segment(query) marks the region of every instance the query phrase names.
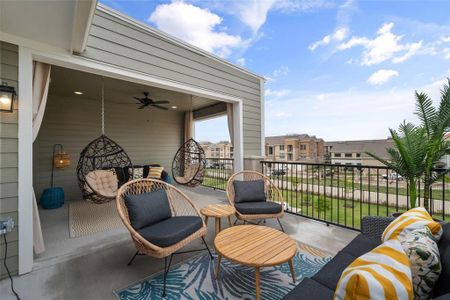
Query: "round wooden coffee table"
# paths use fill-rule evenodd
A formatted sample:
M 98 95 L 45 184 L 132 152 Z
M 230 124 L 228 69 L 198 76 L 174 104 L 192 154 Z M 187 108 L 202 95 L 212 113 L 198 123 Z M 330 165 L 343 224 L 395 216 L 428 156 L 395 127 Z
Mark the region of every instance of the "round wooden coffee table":
M 297 251 L 297 243 L 286 234 L 278 230 L 269 227 L 256 225 L 238 225 L 221 231 L 216 237 L 214 241 L 215 247 L 218 257 L 216 268 L 216 278 L 218 278 L 220 268 L 220 264 L 222 257 L 239 264 L 247 266 L 255 267 L 256 299 L 260 299 L 260 268 L 265 267 L 273 266 L 288 262 L 290 267 L 292 278 L 295 284 L 295 275 L 293 267 L 293 258 Z
M 215 218 L 215 234 L 217 235 L 221 230 L 221 218 L 223 217 L 227 217 L 230 228 L 232 225 L 231 220 L 231 216 L 235 214 L 235 209 L 233 206 L 226 204 L 211 204 L 201 209 L 200 211 L 203 216 L 205 216 L 205 220 L 206 226 L 208 223 L 208 217 Z

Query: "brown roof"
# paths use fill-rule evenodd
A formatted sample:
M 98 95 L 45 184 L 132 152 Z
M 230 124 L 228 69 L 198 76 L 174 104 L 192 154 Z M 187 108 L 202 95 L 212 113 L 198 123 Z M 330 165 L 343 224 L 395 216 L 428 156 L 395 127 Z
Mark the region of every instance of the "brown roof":
M 315 137 L 317 136 L 311 136 L 307 134 L 289 134 L 291 135 L 287 135 L 273 136 L 265 137 L 265 143 L 271 145 L 280 145 L 284 144 L 286 139 L 305 139 L 322 140 Z
M 361 157 L 369 157 L 365 152 L 370 152 L 378 156 L 382 157 L 386 157 L 387 155 L 386 149 L 394 146 L 393 139 L 382 139 L 380 140 L 365 140 L 347 141 L 343 141 L 325 142 L 325 147 L 332 147 L 330 151 L 336 153 L 361 153 Z

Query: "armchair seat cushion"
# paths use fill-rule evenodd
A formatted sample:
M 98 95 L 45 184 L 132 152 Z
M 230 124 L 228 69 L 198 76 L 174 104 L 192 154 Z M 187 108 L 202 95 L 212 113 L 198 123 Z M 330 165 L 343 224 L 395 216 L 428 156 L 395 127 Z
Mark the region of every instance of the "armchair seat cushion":
M 372 250 L 381 244 L 375 240 L 372 239 L 362 234 L 360 234 L 355 238 L 344 248 L 341 251 L 345 253 L 355 257 L 355 258 L 360 256 Z
M 164 220 L 155 224 L 146 227 L 139 230 L 138 229 L 138 233 L 150 242 L 160 247 L 168 247 L 173 245 L 181 241 L 197 231 L 202 228 L 203 224 L 201 217 L 197 216 L 176 216 Z
M 276 214 L 282 212 L 282 208 L 281 204 L 273 202 L 265 201 L 261 201 L 257 202 L 251 202 L 235 203 L 235 208 L 239 213 L 244 214 Z
M 334 294 L 334 290 L 330 289 L 314 280 L 307 277 L 302 280 L 300 284 L 283 298 L 283 300 L 306 300 L 319 299 L 323 300 L 328 299 L 333 299 Z

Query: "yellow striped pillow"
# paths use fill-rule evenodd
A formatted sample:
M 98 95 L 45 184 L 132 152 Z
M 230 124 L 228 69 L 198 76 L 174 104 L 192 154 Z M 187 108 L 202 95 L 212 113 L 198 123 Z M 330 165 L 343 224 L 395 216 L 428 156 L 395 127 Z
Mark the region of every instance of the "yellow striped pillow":
M 442 234 L 442 227 L 438 222 L 434 221 L 427 211 L 422 207 L 418 207 L 409 210 L 401 215 L 392 222 L 388 226 L 384 231 L 382 235 L 382 241 L 386 241 L 392 239 L 396 239 L 402 234 L 404 234 L 413 230 L 422 228 L 426 226 L 428 227 L 433 235 L 434 240 L 438 242 Z
M 412 279 L 409 260 L 398 240 L 389 240 L 371 251 L 359 257 L 344 270 L 338 283 L 334 296 L 335 300 L 346 299 L 406 299 L 410 300 L 413 299 L 413 292 Z
M 151 178 L 160 179 L 161 177 L 161 175 L 164 169 L 164 167 L 150 167 L 149 170 L 149 174 L 148 172 L 147 178 Z

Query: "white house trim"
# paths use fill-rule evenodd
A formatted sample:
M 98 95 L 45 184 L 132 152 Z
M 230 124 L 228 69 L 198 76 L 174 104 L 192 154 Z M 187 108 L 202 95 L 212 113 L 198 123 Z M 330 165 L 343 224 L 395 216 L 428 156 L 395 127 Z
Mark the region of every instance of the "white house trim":
M 32 148 L 33 140 L 32 119 L 33 121 L 32 110 L 32 80 L 33 76 L 32 55 L 30 49 L 20 46 L 18 57 L 19 61 L 18 88 L 18 105 L 19 109 L 18 120 L 18 221 L 19 247 L 18 251 L 19 261 L 19 274 L 27 273 L 31 271 L 33 263 L 33 216 L 32 212 L 33 206 L 33 182 L 32 178 L 33 170 L 32 168 L 33 164 L 33 152 Z
M 261 133 L 261 156 L 264 157 L 265 155 L 265 79 L 261 79 L 260 82 L 260 89 L 261 97 L 260 95 L 261 115 L 261 129 L 260 127 Z
M 85 0 L 81 1 L 76 1 L 76 4 L 74 16 L 72 36 L 71 51 L 79 53 L 83 53 L 86 47 L 91 25 L 95 12 L 97 5 L 97 0 Z
M 32 135 L 32 61 L 34 60 L 59 66 L 132 82 L 148 85 L 195 95 L 225 102 L 233 103 L 234 113 L 234 130 L 236 145 L 234 145 L 235 157 L 235 170 L 242 170 L 244 165 L 243 136 L 243 100 L 233 96 L 186 85 L 164 79 L 154 77 L 147 74 L 129 70 L 72 55 L 64 51 L 49 52 L 47 47 L 41 47 L 41 44 L 19 38 L 13 38 L 9 36 L 19 47 L 19 176 L 19 274 L 23 274 L 31 271 L 33 266 L 33 254 L 32 191 L 33 183 L 32 176 L 32 146 L 33 142 Z M 31 45 L 33 49 L 28 48 L 19 42 L 23 42 L 27 45 Z

